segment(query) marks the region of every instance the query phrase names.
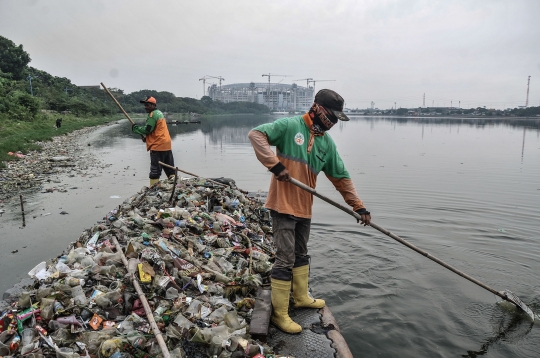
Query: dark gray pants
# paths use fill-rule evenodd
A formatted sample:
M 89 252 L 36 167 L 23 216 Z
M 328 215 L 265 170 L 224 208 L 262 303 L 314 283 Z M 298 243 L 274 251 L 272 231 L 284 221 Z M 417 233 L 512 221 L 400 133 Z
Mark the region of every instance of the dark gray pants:
M 161 175 L 162 169 L 168 177 L 175 174 L 175 170 L 167 167 L 162 166 L 158 163 L 160 161 L 171 166 L 174 166 L 174 158 L 171 150 L 167 151 L 150 151 L 150 158 L 151 160 L 149 178 L 152 179 L 159 179 Z
M 311 219 L 301 218 L 286 214 L 282 214 L 272 211 L 273 229 L 273 236 L 276 246 L 276 259 L 272 271 L 271 277 L 276 279 L 288 281 L 292 280 L 292 268 L 307 265 L 309 264 L 309 258 L 307 244 L 309 239 Z

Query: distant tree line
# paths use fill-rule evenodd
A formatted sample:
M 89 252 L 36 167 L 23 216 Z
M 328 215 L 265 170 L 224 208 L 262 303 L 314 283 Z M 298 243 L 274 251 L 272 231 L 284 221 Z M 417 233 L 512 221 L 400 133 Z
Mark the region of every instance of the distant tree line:
M 78 116 L 91 115 L 109 115 L 121 112 L 104 91 L 98 88 L 81 88 L 71 82 L 68 78 L 54 76 L 44 71 L 28 66 L 31 60 L 30 55 L 24 50 L 22 45 L 17 45 L 12 41 L 0 35 L 0 119 L 7 119 L 25 121 L 33 121 L 42 110 L 58 112 L 63 112 L 67 111 Z M 204 97 L 200 100 L 186 97 L 177 97 L 172 93 L 163 91 L 143 90 L 127 94 L 121 89 L 112 88 L 111 91 L 128 112 L 144 112 L 144 107 L 138 102 L 149 95 L 155 97 L 161 110 L 172 113 L 184 113 L 193 112 L 201 114 L 252 113 L 269 113 L 268 108 L 264 105 L 243 102 L 223 103 L 213 100 L 209 97 Z
M 467 109 L 455 108 L 434 107 L 422 108 L 403 108 L 382 110 L 378 109 L 370 110 L 372 109 L 362 110 L 358 109 L 352 110 L 353 113 L 358 112 L 369 115 L 401 115 L 399 116 L 424 115 L 468 116 L 509 117 L 533 117 L 540 116 L 540 106 L 536 107 L 518 108 L 509 108 L 504 110 L 492 109 L 481 107 Z

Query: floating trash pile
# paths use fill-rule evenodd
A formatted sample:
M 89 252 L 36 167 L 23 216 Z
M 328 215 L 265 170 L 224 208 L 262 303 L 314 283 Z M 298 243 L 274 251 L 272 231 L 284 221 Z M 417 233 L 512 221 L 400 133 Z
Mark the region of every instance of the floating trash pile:
M 271 217 L 260 201 L 237 189 L 232 180 L 215 181 L 197 178 L 180 180 L 176 185 L 172 180 L 162 181 L 130 198 L 90 229 L 85 231 L 60 257 L 37 265 L 29 274 L 35 281 L 22 292 L 5 299 L 11 305 L 2 312 L 0 322 L 0 356 L 125 358 L 132 357 L 274 357 L 272 348 L 252 338 L 248 332 L 257 290 L 268 283 L 275 251 L 271 238 Z

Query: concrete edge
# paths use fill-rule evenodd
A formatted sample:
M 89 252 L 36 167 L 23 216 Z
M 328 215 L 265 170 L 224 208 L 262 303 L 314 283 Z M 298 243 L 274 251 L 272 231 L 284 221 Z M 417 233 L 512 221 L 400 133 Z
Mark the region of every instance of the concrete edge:
M 328 306 L 326 306 L 319 310 L 321 317 L 321 321 L 324 327 L 331 329 L 327 333 L 328 338 L 332 341 L 331 347 L 336 350 L 335 358 L 354 358 L 344 338 L 341 334 L 338 324 L 330 310 Z

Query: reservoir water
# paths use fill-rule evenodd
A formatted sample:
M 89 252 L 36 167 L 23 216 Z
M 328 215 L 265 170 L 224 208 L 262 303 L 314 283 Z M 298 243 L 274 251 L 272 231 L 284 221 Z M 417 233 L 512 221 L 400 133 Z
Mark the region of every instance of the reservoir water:
M 370 211 L 374 222 L 497 290 L 512 290 L 537 313 L 540 309 L 540 120 L 432 119 L 376 117 L 353 117 L 350 122 L 340 122 L 330 132 L 361 197 Z M 314 293 L 327 301 L 355 357 L 540 357 L 540 329 L 508 306 L 499 304 L 497 297 L 369 227 L 362 227 L 351 217 L 316 198 L 309 249 L 312 257 L 311 284 Z M 99 129 L 82 141 L 89 151 L 103 160 L 104 166 L 83 175 L 65 176 L 60 183 L 48 183 L 44 187 L 64 187 L 68 192 L 37 193 L 26 198 L 27 226 L 22 229 L 17 202 L 9 204 L 0 222 L 0 273 L 0 289 L 5 290 L 22 278 L 36 264 L 57 255 L 85 229 L 91 227 L 109 211 L 148 183 L 149 156 L 142 141 L 131 133 L 127 122 Z M 235 179 L 238 187 L 248 191 L 267 190 L 271 174 L 257 161 L 247 137 L 248 131 L 256 125 L 277 119 L 269 116 L 201 117 L 201 124 L 170 125 L 176 166 L 208 178 L 225 176 Z M 341 197 L 324 175 L 319 175 L 318 192 L 341 203 Z

